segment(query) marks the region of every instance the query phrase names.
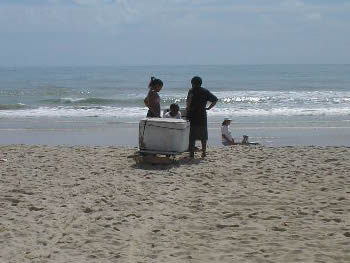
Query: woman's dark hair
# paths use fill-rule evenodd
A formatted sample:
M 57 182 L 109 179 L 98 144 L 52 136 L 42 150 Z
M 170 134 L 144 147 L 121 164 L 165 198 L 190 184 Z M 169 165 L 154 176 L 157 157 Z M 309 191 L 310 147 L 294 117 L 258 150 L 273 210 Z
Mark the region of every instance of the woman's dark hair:
M 170 109 L 174 109 L 178 111 L 179 111 L 179 107 L 178 104 L 174 103 L 170 105 Z
M 162 80 L 158 79 L 154 77 L 151 77 L 151 80 L 149 84 L 149 87 L 154 88 L 154 87 L 160 85 L 158 86 L 163 86 L 163 84 Z
M 225 120 L 222 122 L 222 126 L 225 125 L 228 120 Z
M 192 78 L 191 83 L 192 85 L 196 87 L 200 87 L 202 84 L 202 79 L 198 76 L 196 76 Z

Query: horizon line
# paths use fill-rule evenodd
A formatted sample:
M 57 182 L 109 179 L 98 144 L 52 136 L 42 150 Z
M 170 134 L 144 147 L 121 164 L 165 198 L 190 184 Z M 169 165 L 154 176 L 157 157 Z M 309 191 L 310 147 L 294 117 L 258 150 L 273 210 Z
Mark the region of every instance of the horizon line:
M 332 65 L 341 65 L 346 66 L 350 65 L 350 63 L 235 63 L 223 63 L 221 64 L 215 63 L 211 64 L 118 64 L 120 65 L 114 64 L 101 64 L 91 65 L 93 64 L 85 65 L 81 64 L 71 65 L 53 65 L 55 64 L 46 65 L 0 65 L 0 68 L 41 68 L 46 67 L 50 68 L 59 67 L 68 67 L 66 68 L 73 67 L 157 67 L 162 66 L 166 67 L 187 66 L 263 66 L 286 65 L 284 66 L 293 65 L 325 65 L 323 66 Z

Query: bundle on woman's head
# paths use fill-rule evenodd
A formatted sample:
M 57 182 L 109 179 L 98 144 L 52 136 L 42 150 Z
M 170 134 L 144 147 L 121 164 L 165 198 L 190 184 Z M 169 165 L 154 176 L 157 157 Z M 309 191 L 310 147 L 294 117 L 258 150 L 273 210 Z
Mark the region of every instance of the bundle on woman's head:
M 151 79 L 150 84 L 149 82 L 149 87 L 162 86 L 163 86 L 163 84 L 162 80 L 156 78 L 152 76 Z

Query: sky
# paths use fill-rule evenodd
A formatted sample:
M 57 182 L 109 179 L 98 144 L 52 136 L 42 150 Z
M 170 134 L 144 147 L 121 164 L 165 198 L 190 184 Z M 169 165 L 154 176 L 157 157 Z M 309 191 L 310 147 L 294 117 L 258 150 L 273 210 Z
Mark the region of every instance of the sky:
M 163 0 L 0 0 L 0 66 L 84 66 L 107 65 L 199 65 L 224 64 L 350 64 L 350 0 Z

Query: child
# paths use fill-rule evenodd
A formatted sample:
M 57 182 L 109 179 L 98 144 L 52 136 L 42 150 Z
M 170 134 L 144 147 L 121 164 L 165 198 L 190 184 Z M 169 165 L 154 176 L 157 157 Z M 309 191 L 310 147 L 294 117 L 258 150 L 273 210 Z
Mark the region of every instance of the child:
M 222 124 L 221 130 L 222 138 L 222 144 L 225 146 L 234 145 L 234 139 L 233 139 L 230 131 L 229 130 L 229 126 L 231 122 L 231 119 L 227 118 L 225 118 Z
M 163 82 L 161 80 L 151 76 L 151 80 L 148 87 L 149 87 L 149 91 L 147 96 L 144 100 L 145 105 L 149 108 L 149 109 L 147 113 L 147 117 L 153 117 L 160 118 L 160 98 L 158 94 L 160 90 L 161 90 L 163 86 Z
M 164 117 L 167 118 L 181 119 L 181 114 L 179 110 L 179 106 L 176 104 L 174 103 L 170 105 L 170 111 L 165 114 Z

